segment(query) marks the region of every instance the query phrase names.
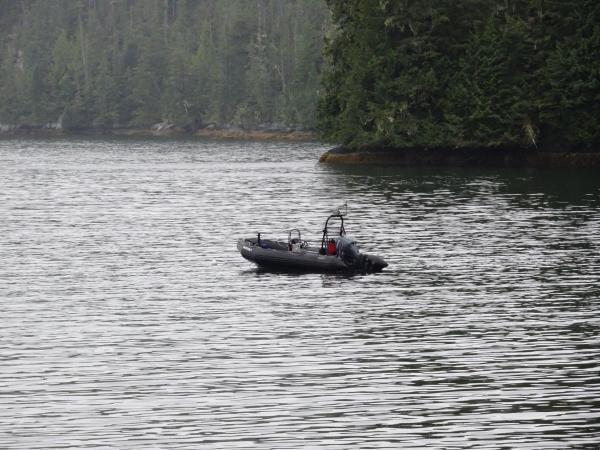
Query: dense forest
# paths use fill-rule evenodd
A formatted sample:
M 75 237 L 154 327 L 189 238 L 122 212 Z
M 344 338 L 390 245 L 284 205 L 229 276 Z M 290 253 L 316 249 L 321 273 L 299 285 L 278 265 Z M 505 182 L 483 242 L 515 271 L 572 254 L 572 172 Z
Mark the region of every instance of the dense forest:
M 330 15 L 323 0 L 0 0 L 0 124 L 59 124 L 66 129 L 130 127 L 147 127 L 160 122 L 168 122 L 190 130 L 209 125 L 249 127 L 287 127 L 310 128 L 315 127 L 317 95 L 323 62 L 322 53 L 323 37 L 330 24 Z
M 324 91 L 319 106 L 319 122 L 325 138 L 351 147 L 370 145 L 397 148 L 499 146 L 542 148 L 598 148 L 600 143 L 600 1 L 592 0 L 328 0 L 336 33 L 329 39 L 327 50 L 331 65 L 324 78 Z
M 166 122 L 191 131 L 202 127 L 283 128 L 319 128 L 324 139 L 351 147 L 374 146 L 400 148 L 509 146 L 539 148 L 598 148 L 600 141 L 600 2 L 594 0 L 23 0 L 0 0 L 0 124 L 59 125 L 66 129 L 144 127 Z

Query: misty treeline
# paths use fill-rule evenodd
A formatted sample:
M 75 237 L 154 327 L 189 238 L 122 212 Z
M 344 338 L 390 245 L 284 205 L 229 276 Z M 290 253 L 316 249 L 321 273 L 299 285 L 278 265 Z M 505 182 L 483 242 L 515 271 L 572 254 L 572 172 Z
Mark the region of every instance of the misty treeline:
M 380 145 L 395 147 L 416 147 L 513 146 L 571 148 L 599 147 L 600 143 L 600 1 L 593 0 L 326 0 L 332 12 L 336 32 L 327 49 L 331 64 L 324 81 L 324 92 L 319 107 L 319 119 L 325 138 L 351 146 Z
M 325 2 L 318 0 L 0 0 L 0 123 L 39 124 L 61 121 L 65 129 L 97 127 L 145 127 L 165 121 L 191 130 L 210 124 L 250 127 L 282 126 L 310 128 L 315 126 L 315 111 L 322 67 L 323 36 L 331 20 Z

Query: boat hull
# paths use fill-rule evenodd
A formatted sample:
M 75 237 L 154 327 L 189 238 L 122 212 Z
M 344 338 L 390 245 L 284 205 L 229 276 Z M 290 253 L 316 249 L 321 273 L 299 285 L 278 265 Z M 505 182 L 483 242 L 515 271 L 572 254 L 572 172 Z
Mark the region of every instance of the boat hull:
M 263 245 L 258 245 L 255 238 L 243 238 L 238 240 L 237 247 L 243 257 L 261 267 L 277 271 L 290 271 L 307 272 L 328 273 L 357 272 L 356 267 L 347 264 L 341 259 L 336 256 L 319 254 L 318 249 L 312 248 L 289 251 L 282 243 L 265 240 Z M 388 265 L 379 256 L 363 255 L 370 260 L 369 272 L 378 272 Z

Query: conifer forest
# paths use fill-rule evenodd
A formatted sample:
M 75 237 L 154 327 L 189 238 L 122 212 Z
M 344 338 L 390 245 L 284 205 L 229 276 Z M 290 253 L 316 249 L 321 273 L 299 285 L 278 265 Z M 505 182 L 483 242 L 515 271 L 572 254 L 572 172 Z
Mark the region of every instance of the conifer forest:
M 328 0 L 336 30 L 327 50 L 331 63 L 324 79 L 324 91 L 319 108 L 320 123 L 326 138 L 349 146 L 380 145 L 396 148 L 415 147 L 485 147 L 508 146 L 552 149 L 556 148 L 583 149 L 600 144 L 600 3 L 596 0 Z
M 600 140 L 600 2 L 591 0 L 0 0 L 0 124 L 60 123 L 63 129 L 146 127 L 165 121 L 191 131 L 211 125 L 251 128 L 270 126 L 318 129 L 325 140 L 352 147 L 381 146 L 396 148 L 498 146 L 583 149 L 599 146 Z
M 317 94 L 323 62 L 322 54 L 323 38 L 329 19 L 326 3 L 319 0 L 0 0 L 0 122 L 36 124 L 61 121 L 64 129 L 126 127 L 146 127 L 164 120 L 190 130 L 211 124 L 253 127 L 265 124 L 307 128 L 315 126 Z

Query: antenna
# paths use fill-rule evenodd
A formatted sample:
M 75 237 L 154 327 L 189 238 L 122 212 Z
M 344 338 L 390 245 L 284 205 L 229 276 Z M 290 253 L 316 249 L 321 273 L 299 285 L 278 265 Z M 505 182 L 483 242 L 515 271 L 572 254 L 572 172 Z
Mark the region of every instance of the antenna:
M 335 214 L 342 216 L 346 216 L 348 214 L 348 210 L 347 201 L 345 201 L 345 203 L 337 208 L 335 212 Z

